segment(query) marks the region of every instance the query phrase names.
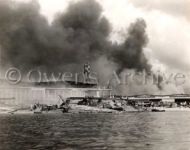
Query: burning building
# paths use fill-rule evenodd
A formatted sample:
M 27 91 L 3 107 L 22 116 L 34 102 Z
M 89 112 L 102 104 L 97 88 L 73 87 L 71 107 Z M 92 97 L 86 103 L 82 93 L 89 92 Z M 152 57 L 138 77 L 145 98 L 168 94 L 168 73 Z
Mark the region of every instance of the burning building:
M 94 82 L 89 79 L 90 70 L 90 66 L 88 64 L 88 71 L 87 73 L 84 67 L 84 71 L 85 79 L 84 81 L 74 81 L 70 80 L 62 81 L 52 81 L 30 82 L 21 82 L 20 84 L 16 85 L 7 85 L 7 84 L 5 80 L 1 80 L 0 94 L 0 102 L 6 104 L 11 105 L 28 106 L 35 103 L 50 104 L 55 104 L 59 103 L 59 99 L 58 96 L 60 96 L 66 99 L 66 98 L 71 97 L 103 97 L 111 95 L 111 89 L 103 88 L 102 88 L 97 84 L 99 83 Z

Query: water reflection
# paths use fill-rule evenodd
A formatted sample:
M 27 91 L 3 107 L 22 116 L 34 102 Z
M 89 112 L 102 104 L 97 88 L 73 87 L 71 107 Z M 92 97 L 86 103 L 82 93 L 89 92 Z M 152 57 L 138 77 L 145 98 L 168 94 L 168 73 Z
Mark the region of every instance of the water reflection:
M 190 113 L 186 112 L 156 113 L 145 112 L 141 113 L 129 113 L 112 115 L 114 114 L 65 114 L 25 115 L 8 115 L 0 116 L 0 149 L 5 150 L 7 149 L 14 150 L 28 149 L 26 150 L 35 149 L 41 150 L 52 149 L 99 149 L 136 149 L 147 150 L 152 149 L 165 150 L 181 149 L 188 150 L 190 146 Z

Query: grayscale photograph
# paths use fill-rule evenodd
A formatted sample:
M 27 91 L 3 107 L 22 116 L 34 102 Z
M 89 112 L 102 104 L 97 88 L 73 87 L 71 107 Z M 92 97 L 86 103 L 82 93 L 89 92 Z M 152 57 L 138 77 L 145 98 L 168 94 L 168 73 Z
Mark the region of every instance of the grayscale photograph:
M 190 0 L 0 0 L 0 150 L 190 150 Z

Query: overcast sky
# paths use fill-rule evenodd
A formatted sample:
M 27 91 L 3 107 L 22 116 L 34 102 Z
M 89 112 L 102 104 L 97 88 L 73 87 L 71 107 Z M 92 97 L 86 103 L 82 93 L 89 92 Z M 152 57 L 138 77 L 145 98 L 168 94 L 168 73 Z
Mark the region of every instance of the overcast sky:
M 150 62 L 154 67 L 156 69 L 161 69 L 175 71 L 181 71 L 190 72 L 190 50 L 189 46 L 190 42 L 190 0 L 97 0 L 102 6 L 104 10 L 103 15 L 105 15 L 112 24 L 113 29 L 114 33 L 111 39 L 119 40 L 123 39 L 121 37 L 125 32 L 129 24 L 135 20 L 140 17 L 145 19 L 147 26 L 147 32 L 149 39 L 149 43 L 146 47 L 145 52 Z M 50 22 L 56 13 L 65 11 L 69 3 L 77 1 L 78 0 L 38 0 L 41 6 L 41 13 L 46 16 L 47 16 Z M 25 0 L 17 0 L 20 1 L 27 1 Z

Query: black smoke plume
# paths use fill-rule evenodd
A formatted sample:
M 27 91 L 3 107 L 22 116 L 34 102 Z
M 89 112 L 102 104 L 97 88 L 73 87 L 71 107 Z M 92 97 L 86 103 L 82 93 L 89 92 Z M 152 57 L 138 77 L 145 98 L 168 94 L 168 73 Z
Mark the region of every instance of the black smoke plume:
M 123 69 L 129 68 L 127 69 L 134 69 L 137 71 L 142 71 L 144 70 L 149 73 L 151 70 L 151 66 L 149 65 L 147 60 L 143 52 L 143 49 L 146 45 L 148 41 L 148 37 L 147 37 L 145 29 L 146 29 L 146 25 L 145 21 L 141 19 L 137 19 L 137 21 L 136 22 L 131 24 L 128 30 L 128 35 L 124 42 L 124 44 L 120 45 L 116 45 L 114 50 L 112 51 L 111 56 L 110 58 L 115 62 L 117 63 L 118 67 L 118 73 L 120 73 L 124 70 Z
M 118 68 L 117 70 L 119 74 L 125 69 L 134 69 L 137 71 L 150 71 L 151 68 L 143 52 L 143 48 L 147 45 L 148 39 L 146 33 L 146 24 L 144 20 L 140 19 L 130 25 L 127 36 L 123 44 L 112 44 L 109 40 L 109 36 L 111 33 L 111 26 L 107 19 L 102 14 L 102 9 L 100 4 L 93 0 L 84 0 L 76 3 L 72 3 L 68 8 L 66 12 L 57 15 L 50 25 L 46 18 L 40 14 L 40 6 L 35 0 L 28 3 L 21 3 L 9 1 L 0 1 L 0 41 L 2 62 L 4 66 L 9 65 L 16 67 L 24 71 L 37 68 L 51 72 L 52 71 L 66 70 L 71 71 L 81 69 L 81 65 L 88 61 L 92 63 L 97 61 L 100 57 L 104 56 L 110 61 L 114 62 Z

